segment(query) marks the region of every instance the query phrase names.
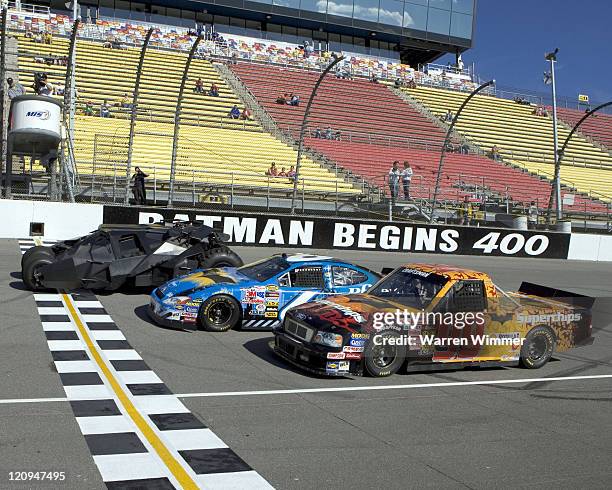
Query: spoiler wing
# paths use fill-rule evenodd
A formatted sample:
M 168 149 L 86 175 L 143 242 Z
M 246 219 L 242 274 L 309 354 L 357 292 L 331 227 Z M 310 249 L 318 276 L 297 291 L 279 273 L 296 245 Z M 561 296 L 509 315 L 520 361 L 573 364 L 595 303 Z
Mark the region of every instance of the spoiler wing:
M 522 282 L 518 292 L 525 294 L 546 298 L 556 299 L 574 306 L 581 307 L 587 309 L 591 309 L 596 299 L 594 298 L 579 294 L 532 283 L 526 282 Z

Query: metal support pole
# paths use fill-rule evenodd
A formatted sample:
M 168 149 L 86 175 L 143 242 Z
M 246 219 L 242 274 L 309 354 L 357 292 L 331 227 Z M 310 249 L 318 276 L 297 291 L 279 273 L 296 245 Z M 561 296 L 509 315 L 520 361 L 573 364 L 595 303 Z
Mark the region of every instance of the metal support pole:
M 557 177 L 560 177 L 560 167 L 567 147 L 572 137 L 584 121 L 600 110 L 608 106 L 612 105 L 612 101 L 609 101 L 594 108 L 583 115 L 582 117 L 571 130 L 558 153 L 558 157 L 556 160 L 555 169 L 555 185 L 557 180 Z M 552 211 L 553 200 L 557 194 L 556 185 L 552 187 L 549 199 L 547 215 L 547 223 L 550 224 Z M 559 209 L 559 205 L 557 203 L 557 209 Z
M 300 172 L 302 152 L 303 152 L 303 142 L 312 105 L 318 89 L 324 78 L 331 70 L 335 66 L 344 59 L 343 55 L 336 58 L 323 70 L 312 91 L 309 98 L 301 125 L 298 147 L 294 183 L 291 204 L 291 214 L 295 214 L 295 202 L 297 195 Z M 302 208 L 304 204 L 302 201 Z
M 11 179 L 9 173 L 9 169 L 7 163 L 6 131 L 5 122 L 7 119 L 5 116 L 5 102 L 7 95 L 5 91 L 6 65 L 7 17 L 7 9 L 3 8 L 1 13 L 0 28 L 0 115 L 0 168 L 0 175 L 5 171 L 5 182 L 6 190 L 4 195 L 7 199 L 11 197 Z M 0 188 L 0 197 L 2 197 L 2 193 Z
M 461 113 L 470 100 L 481 91 L 487 87 L 495 84 L 495 80 L 491 80 L 481 85 L 472 92 L 469 95 L 464 101 L 455 115 L 448 130 L 442 147 L 434 191 L 431 214 L 429 218 L 429 222 L 432 222 L 435 214 L 443 166 L 444 159 L 446 152 L 446 147 L 450 141 L 452 132 Z
M 556 213 L 557 221 L 562 220 L 562 209 L 560 183 L 560 168 L 558 164 L 559 159 L 558 148 L 557 108 L 556 93 L 555 67 L 556 57 L 551 55 L 550 60 L 551 67 L 552 93 L 553 125 L 554 165 L 555 163 L 554 184 L 556 203 Z
M 134 134 L 137 112 L 137 108 L 139 93 L 141 76 L 146 52 L 153 30 L 152 26 L 148 31 L 145 37 L 141 51 L 136 76 L 132 102 L 130 121 L 129 139 L 126 172 L 126 176 L 124 202 L 125 206 L 129 204 L 129 192 L 131 168 L 133 152 Z
M 184 92 L 192 59 L 197 51 L 197 48 L 202 38 L 200 34 L 196 39 L 193 44 L 186 61 L 179 91 L 175 113 L 173 143 L 172 150 L 170 176 L 168 199 L 168 206 L 172 206 L 174 194 L 174 190 L 176 166 L 176 162 L 178 149 L 178 145 L 180 122 Z

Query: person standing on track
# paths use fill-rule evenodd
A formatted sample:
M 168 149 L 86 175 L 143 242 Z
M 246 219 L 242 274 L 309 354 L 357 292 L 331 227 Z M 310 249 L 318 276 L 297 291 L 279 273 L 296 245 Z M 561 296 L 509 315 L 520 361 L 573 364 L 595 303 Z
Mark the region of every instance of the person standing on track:
M 149 175 L 141 171 L 140 167 L 136 167 L 134 175 L 131 178 L 134 182 L 132 191 L 135 199 L 135 204 L 146 204 L 146 196 L 145 179 Z

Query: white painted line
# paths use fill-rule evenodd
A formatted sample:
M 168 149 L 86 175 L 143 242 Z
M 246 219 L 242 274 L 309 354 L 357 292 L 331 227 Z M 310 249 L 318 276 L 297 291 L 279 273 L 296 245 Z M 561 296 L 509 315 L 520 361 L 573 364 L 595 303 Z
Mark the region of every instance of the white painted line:
M 56 351 L 79 350 L 85 350 L 85 344 L 80 340 L 49 340 L 47 341 L 50 351 Z
M 90 331 L 90 335 L 96 340 L 125 340 L 125 336 L 123 334 L 120 330 L 94 330 Z
M 59 294 L 37 293 L 33 294 L 35 301 L 62 301 L 62 296 Z
M 86 323 L 89 324 L 89 323 L 108 322 L 113 323 L 113 322 L 112 318 L 108 315 L 104 314 L 84 314 L 86 315 L 81 315 L 82 320 Z
M 113 398 L 113 396 L 109 389 L 104 385 L 77 385 L 75 386 L 65 386 L 63 387 L 67 397 L 70 400 L 83 400 L 106 399 Z
M 67 316 L 68 314 L 67 310 L 62 306 L 63 307 L 38 307 L 38 311 L 39 315 L 62 315 Z
M 55 361 L 55 365 L 58 373 L 64 373 L 87 372 L 96 372 L 96 368 L 94 363 L 89 360 L 79 360 L 75 361 Z
M 135 432 L 137 428 L 123 415 L 114 415 L 112 416 L 100 416 L 76 417 L 76 420 L 83 434 L 83 435 L 94 434 L 114 433 Z
M 70 322 L 41 322 L 44 331 L 75 331 L 75 326 Z
M 108 360 L 142 360 L 142 358 L 135 350 L 129 349 L 119 349 L 115 350 L 105 350 L 100 353 Z
M 164 383 L 154 372 L 150 370 L 144 371 L 116 371 L 118 376 L 124 384 L 134 384 L 157 383 Z
M 197 482 L 201 487 L 207 490 L 241 490 L 245 489 L 254 490 L 268 490 L 273 488 L 268 482 L 255 471 L 244 471 L 242 472 L 218 473 L 196 475 Z
M 101 308 L 103 307 L 100 301 L 76 301 L 74 302 L 77 308 Z
M 179 401 L 175 395 L 140 395 L 132 397 L 133 402 L 140 412 L 148 415 L 153 414 L 178 413 L 186 413 L 190 412 L 183 403 Z
M 135 454 L 103 455 L 93 456 L 94 461 L 97 465 L 104 482 L 113 481 L 141 479 L 155 478 L 159 478 L 168 476 L 164 470 L 165 468 L 152 453 L 139 453 Z
M 560 381 L 586 380 L 589 379 L 608 379 L 612 378 L 612 374 L 606 375 L 595 375 L 541 378 L 527 378 L 504 380 L 471 381 L 414 384 L 394 385 L 370 386 L 360 386 L 325 388 L 299 389 L 275 390 L 248 391 L 206 393 L 198 393 L 176 394 L 178 398 L 207 397 L 241 396 L 298 394 L 335 392 L 366 391 L 410 389 L 465 386 L 532 383 Z
M 203 429 L 193 429 L 179 430 L 161 431 L 160 434 L 178 451 L 196 449 L 210 449 L 227 448 L 228 446 L 208 428 Z
M 63 402 L 67 402 L 69 398 L 61 397 L 54 398 L 35 398 L 13 399 L 0 399 L 0 405 L 18 404 L 33 403 L 46 403 Z

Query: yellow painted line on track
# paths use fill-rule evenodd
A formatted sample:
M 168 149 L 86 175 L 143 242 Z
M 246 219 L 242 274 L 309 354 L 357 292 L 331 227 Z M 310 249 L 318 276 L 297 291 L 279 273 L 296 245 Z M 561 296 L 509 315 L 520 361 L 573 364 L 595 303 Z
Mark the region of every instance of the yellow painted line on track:
M 65 304 L 83 339 L 90 351 L 96 363 L 106 378 L 110 386 L 132 420 L 150 444 L 155 450 L 160 458 L 183 488 L 187 490 L 200 488 L 179 462 L 176 459 L 155 432 L 149 425 L 134 405 L 106 363 L 92 340 L 91 336 L 78 315 L 69 295 L 63 292 L 62 294 Z

